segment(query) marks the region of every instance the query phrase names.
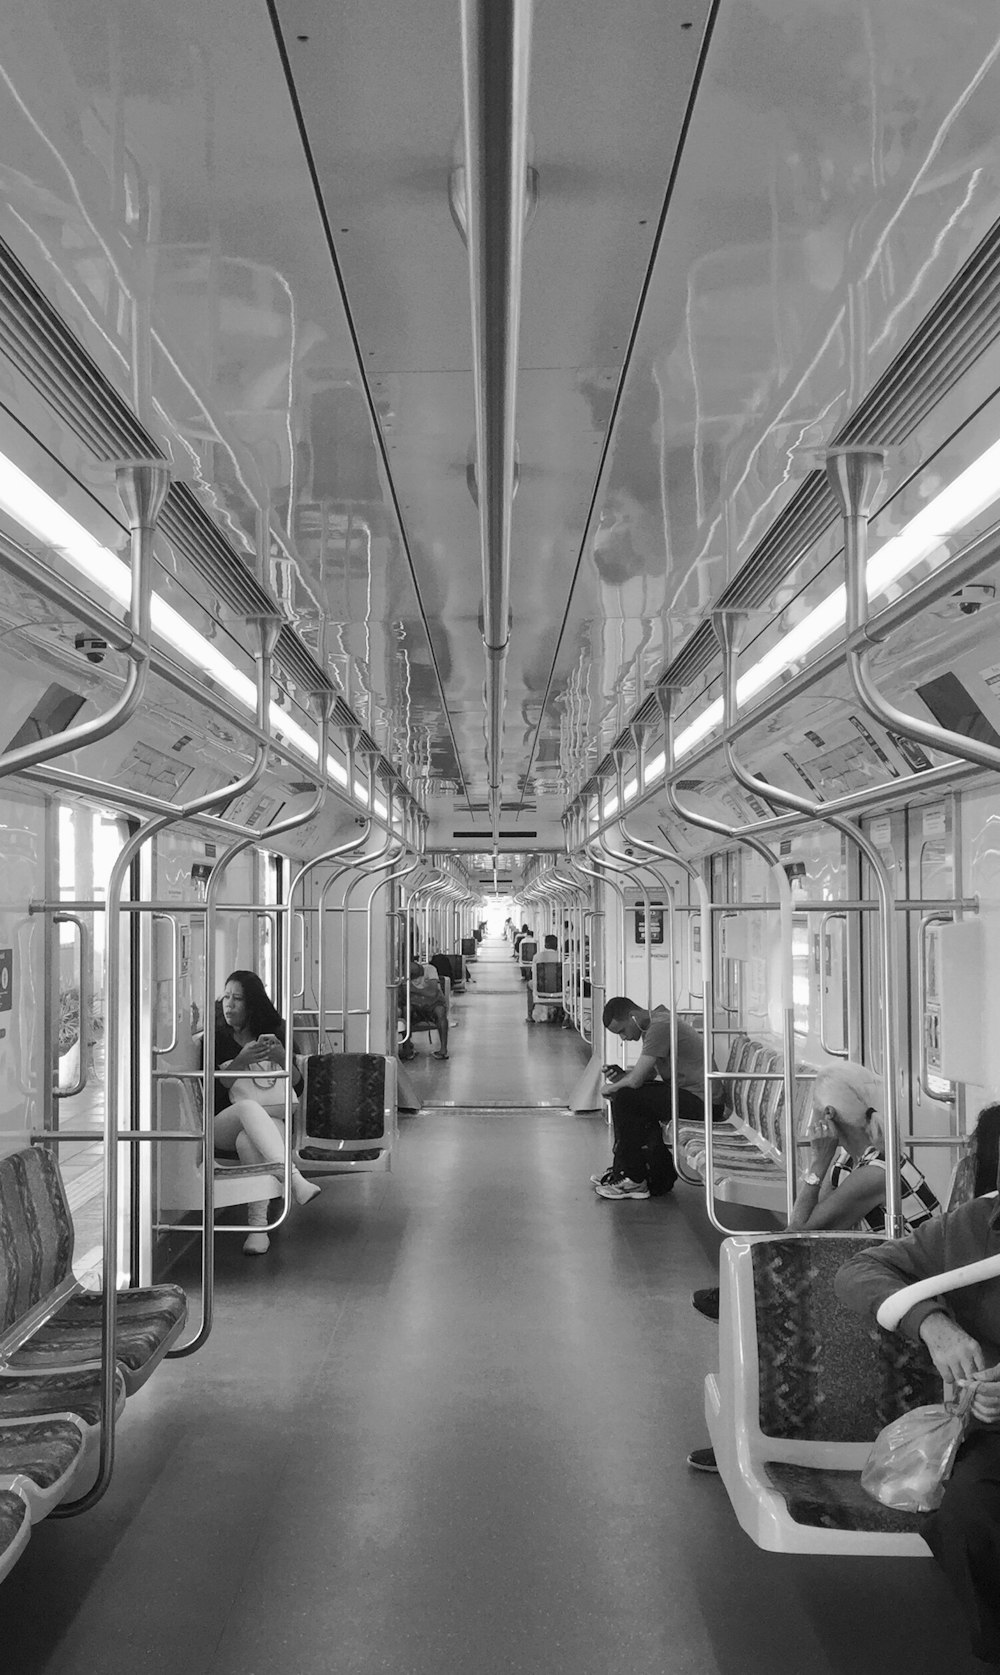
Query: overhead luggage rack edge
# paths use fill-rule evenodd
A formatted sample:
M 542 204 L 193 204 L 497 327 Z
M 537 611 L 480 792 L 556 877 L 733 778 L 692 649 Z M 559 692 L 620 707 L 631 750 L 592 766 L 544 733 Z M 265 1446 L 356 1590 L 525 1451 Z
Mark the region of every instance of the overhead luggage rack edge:
M 111 462 L 126 456 L 158 456 L 159 447 L 9 246 L 0 237 L 0 349 L 99 460 Z M 158 520 L 162 533 L 228 606 L 248 617 L 281 616 L 277 602 L 259 582 L 187 483 L 172 482 Z M 337 690 L 293 628 L 283 621 L 274 658 L 285 674 L 312 696 Z M 334 715 L 338 725 L 355 727 L 362 747 L 378 754 L 378 747 L 362 729 L 346 701 L 338 693 Z
M 870 442 L 885 447 L 902 443 L 1000 333 L 1000 219 L 992 226 L 831 442 L 832 447 Z M 797 559 L 837 519 L 837 506 L 823 470 L 810 471 L 715 603 L 718 609 L 758 609 L 790 571 Z M 657 685 L 687 687 L 711 667 L 718 650 L 712 623 L 704 620 L 660 674 Z M 656 720 L 659 714 L 654 693 L 642 702 L 629 724 Z M 611 749 L 580 790 L 583 795 L 614 769 Z M 626 726 L 611 748 L 627 748 L 631 740 Z

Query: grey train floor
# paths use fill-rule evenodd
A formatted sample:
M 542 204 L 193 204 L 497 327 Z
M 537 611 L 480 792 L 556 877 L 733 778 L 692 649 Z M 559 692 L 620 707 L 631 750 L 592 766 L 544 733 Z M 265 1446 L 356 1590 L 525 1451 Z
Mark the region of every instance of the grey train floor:
M 693 1190 L 645 1203 L 599 1201 L 587 1178 L 608 1152 L 604 1121 L 559 1110 L 437 1108 L 405 1121 L 392 1174 L 335 1181 L 275 1239 L 268 1259 L 243 1259 L 237 1240 L 220 1238 L 216 1328 L 204 1352 L 166 1366 L 132 1402 L 120 1429 L 118 1473 L 106 1498 L 82 1519 L 42 1525 L 0 1593 L 0 1666 L 12 1675 L 469 1675 L 851 1675 L 973 1671 L 946 1585 L 931 1562 L 779 1557 L 758 1552 L 737 1527 L 721 1484 L 685 1468 L 686 1450 L 704 1442 L 701 1379 L 714 1358 L 716 1328 L 691 1312 L 689 1291 L 713 1277 L 713 1246 Z M 459 1077 L 466 1043 L 489 1041 L 510 1000 L 488 994 L 470 990 L 446 1077 Z M 567 1031 L 522 1029 L 513 1051 L 507 1021 L 508 1056 L 535 1085 L 538 1054 L 573 1044 Z

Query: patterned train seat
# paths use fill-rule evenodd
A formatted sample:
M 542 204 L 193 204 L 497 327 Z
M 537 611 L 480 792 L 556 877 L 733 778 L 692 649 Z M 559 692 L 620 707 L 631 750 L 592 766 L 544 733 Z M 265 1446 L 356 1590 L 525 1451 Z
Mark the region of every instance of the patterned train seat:
M 915 1518 L 878 1505 L 860 1489 L 860 1474 L 875 1436 L 884 1425 L 913 1407 L 940 1400 L 941 1384 L 927 1353 L 840 1306 L 832 1285 L 841 1264 L 876 1240 L 870 1234 L 830 1233 L 733 1237 L 723 1244 L 719 1347 L 720 1370 L 706 1379 L 706 1414 L 719 1469 L 740 1523 L 759 1545 L 770 1550 L 927 1555 Z
M 84 1291 L 72 1275 L 73 1226 L 57 1163 L 50 1149 L 38 1145 L 0 1158 L 0 1376 L 16 1373 L 53 1373 L 95 1365 L 100 1359 L 102 1298 L 99 1293 Z M 182 1330 L 188 1313 L 185 1293 L 174 1284 L 123 1290 L 118 1299 L 116 1357 L 129 1395 L 141 1387 Z M 38 1314 L 26 1332 L 21 1323 L 30 1313 Z M 60 1401 L 58 1407 L 76 1406 Z
M 321 1054 L 305 1060 L 304 1081 L 297 1119 L 294 1151 L 298 1166 L 310 1173 L 349 1172 L 363 1168 L 388 1167 L 395 1131 L 395 1062 L 375 1053 Z

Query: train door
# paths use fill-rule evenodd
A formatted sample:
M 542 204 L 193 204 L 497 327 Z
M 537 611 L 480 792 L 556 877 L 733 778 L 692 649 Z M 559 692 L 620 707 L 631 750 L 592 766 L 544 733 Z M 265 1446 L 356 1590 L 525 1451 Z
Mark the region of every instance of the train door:
M 713 937 L 714 1029 L 720 1031 L 723 1042 L 729 1040 L 725 1032 L 738 1032 L 742 1023 L 742 956 L 743 941 L 738 928 L 739 915 L 716 911 L 712 913 Z M 738 854 L 725 852 L 711 856 L 711 898 L 714 905 L 740 900 L 741 877 Z
M 68 1135 L 58 1152 L 75 1228 L 75 1265 L 79 1272 L 92 1267 L 101 1258 L 103 1141 L 108 1071 L 105 1048 L 106 917 L 103 908 L 110 872 L 129 833 L 128 822 L 118 814 L 82 803 L 58 802 L 53 806 L 57 892 L 60 910 L 46 915 L 50 929 L 46 946 L 46 993 L 49 998 L 51 1103 L 44 1122 L 48 1130 Z M 132 1204 L 127 1148 L 121 1148 L 119 1181 L 120 1251 L 125 1255 Z M 122 1080 L 122 1112 L 131 1110 L 131 1038 L 127 1029 L 121 1034 L 124 1062 L 114 1068 Z M 127 921 L 123 929 L 122 994 L 128 996 L 132 945 Z
M 867 1067 L 879 1077 L 884 1077 L 883 1032 L 883 1008 L 878 913 L 866 910 L 861 916 L 862 1058 Z M 907 899 L 909 886 L 908 867 L 908 816 L 905 810 L 896 809 L 863 822 L 863 829 L 879 853 L 887 870 L 892 900 Z M 905 996 L 908 966 L 908 937 L 905 914 L 894 913 L 894 931 L 900 986 L 897 1055 L 900 1076 L 899 1103 L 901 1131 L 908 1131 L 910 1110 L 909 1019 Z M 877 891 L 871 869 L 866 861 L 861 861 L 861 896 L 867 900 L 877 900 Z
M 942 926 L 953 921 L 954 913 L 940 904 L 957 896 L 953 810 L 951 800 L 911 811 L 909 825 L 909 892 L 911 899 L 927 905 L 907 915 L 910 926 L 906 992 L 910 997 L 909 1052 L 910 1131 L 915 1139 L 953 1132 L 958 1088 L 941 1073 L 941 1032 L 940 939 Z M 947 1148 L 931 1147 L 915 1151 L 915 1158 L 941 1197 L 946 1189 L 951 1157 Z

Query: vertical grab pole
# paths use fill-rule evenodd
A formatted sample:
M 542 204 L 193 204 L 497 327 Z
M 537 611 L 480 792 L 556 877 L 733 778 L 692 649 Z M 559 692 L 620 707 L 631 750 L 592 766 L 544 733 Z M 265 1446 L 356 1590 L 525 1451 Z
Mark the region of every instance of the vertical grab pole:
M 100 1444 L 96 1479 L 87 1494 L 53 1509 L 54 1516 L 71 1516 L 90 1508 L 105 1494 L 114 1465 L 117 1379 L 116 1339 L 117 1323 L 118 1162 L 120 1081 L 123 1058 L 121 1047 L 121 889 L 133 859 L 155 820 L 128 839 L 111 870 L 106 901 L 106 1001 L 107 1077 L 104 1131 L 102 1326 L 100 1378 Z M 117 487 L 129 519 L 131 572 L 128 624 L 138 650 L 133 665 L 140 683 L 148 666 L 151 635 L 152 549 L 155 525 L 169 486 L 170 470 L 165 461 L 122 464 L 116 470 Z

